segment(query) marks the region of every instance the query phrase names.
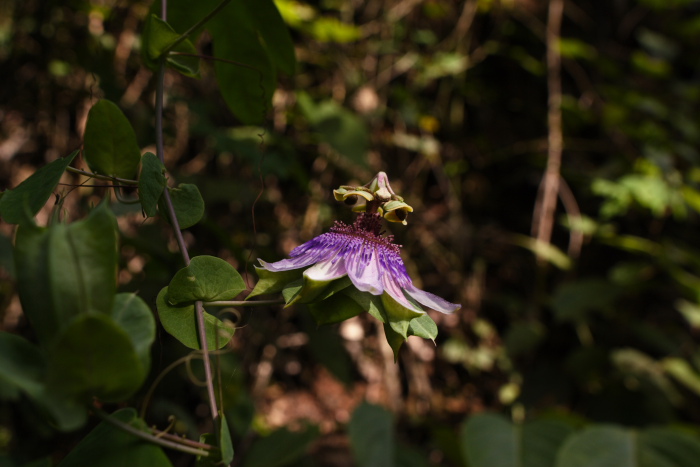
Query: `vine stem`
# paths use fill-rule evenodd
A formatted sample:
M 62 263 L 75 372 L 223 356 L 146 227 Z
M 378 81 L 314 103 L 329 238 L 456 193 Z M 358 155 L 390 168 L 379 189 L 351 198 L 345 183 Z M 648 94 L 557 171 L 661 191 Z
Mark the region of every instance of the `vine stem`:
M 557 197 L 560 190 L 562 153 L 563 149 L 562 115 L 561 60 L 559 45 L 564 4 L 563 0 L 550 0 L 549 4 L 546 37 L 547 64 L 548 106 L 548 153 L 546 169 L 539 190 L 533 219 L 532 234 L 541 242 L 549 244 L 552 236 L 554 214 L 556 209 Z M 539 263 L 544 262 L 543 258 L 539 257 Z
M 203 362 L 211 415 L 215 423 L 220 419 L 214 389 L 210 358 L 209 358 L 204 315 L 204 309 L 201 301 L 197 301 L 195 305 L 196 317 L 200 345 L 203 356 Z M 159 159 L 165 166 L 163 134 L 163 113 L 165 88 L 164 83 L 166 64 L 164 56 L 159 59 L 156 88 L 155 128 L 156 134 L 156 151 Z M 166 188 L 163 193 L 164 199 L 182 257 L 186 266 L 190 265 L 190 257 L 185 243 L 168 189 Z M 161 7 L 161 18 L 167 22 L 167 0 L 162 0 Z
M 260 306 L 282 304 L 285 302 L 281 299 L 276 299 L 274 300 L 269 300 L 247 301 L 218 301 L 204 302 L 204 306 L 223 307 L 230 307 L 239 306 L 243 307 L 248 306 Z
M 151 443 L 183 452 L 206 457 L 210 455 L 209 451 L 203 448 L 198 448 L 187 446 L 177 441 L 172 441 L 164 439 L 160 436 L 157 436 L 116 419 L 103 411 L 93 406 L 93 409 L 99 418 L 135 436 L 145 440 Z
M 138 186 L 138 181 L 103 175 L 98 174 L 75 168 L 69 166 L 66 170 L 70 172 L 101 180 L 117 182 L 128 185 Z

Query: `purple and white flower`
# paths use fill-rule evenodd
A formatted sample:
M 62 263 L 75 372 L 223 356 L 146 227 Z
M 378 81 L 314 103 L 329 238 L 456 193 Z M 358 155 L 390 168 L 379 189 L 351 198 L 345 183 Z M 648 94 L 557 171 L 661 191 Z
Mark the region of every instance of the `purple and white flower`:
M 282 272 L 306 268 L 303 273 L 304 280 L 313 283 L 328 283 L 346 276 L 359 291 L 382 297 L 384 303 L 389 297 L 403 307 L 413 312 L 424 313 L 420 305 L 445 313 L 451 313 L 462 307 L 414 286 L 400 255 L 400 246 L 393 243 L 393 236 L 381 236 L 381 215 L 376 213 L 361 213 L 352 226 L 337 221 L 329 231 L 295 248 L 290 254 L 290 258 L 271 263 L 260 260 L 263 269 L 273 272 Z

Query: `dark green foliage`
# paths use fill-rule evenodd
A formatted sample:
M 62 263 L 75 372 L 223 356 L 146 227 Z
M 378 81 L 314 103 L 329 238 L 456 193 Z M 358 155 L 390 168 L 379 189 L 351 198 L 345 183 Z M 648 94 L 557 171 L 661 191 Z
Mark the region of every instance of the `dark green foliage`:
M 33 217 L 46 203 L 55 189 L 61 177 L 78 153 L 76 150 L 68 156 L 54 161 L 41 168 L 14 189 L 3 192 L 0 201 L 0 217 L 6 222 L 13 224 L 29 223 Z
M 130 123 L 116 104 L 104 99 L 97 102 L 90 110 L 86 124 L 84 140 L 84 158 L 92 170 L 100 174 L 126 178 L 131 178 L 135 174 L 141 158 L 141 154 L 134 131 Z
M 107 421 L 103 421 L 93 430 L 57 466 L 62 467 L 78 467 L 88 465 L 99 467 L 115 467 L 133 465 L 141 465 L 153 467 L 172 467 L 171 463 L 160 447 L 151 444 L 115 426 Z M 135 409 L 127 408 L 113 413 L 110 417 L 117 421 L 127 424 L 138 430 L 146 430 L 146 425 L 142 419 L 138 418 Z

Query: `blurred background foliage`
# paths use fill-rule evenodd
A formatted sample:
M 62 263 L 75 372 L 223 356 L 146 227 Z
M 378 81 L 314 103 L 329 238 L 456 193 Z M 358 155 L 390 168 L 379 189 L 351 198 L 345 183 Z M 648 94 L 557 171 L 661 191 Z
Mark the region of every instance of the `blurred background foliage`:
M 206 219 L 186 232 L 191 255 L 217 255 L 249 273 L 256 258 L 279 260 L 295 246 L 325 231 L 335 219 L 352 220 L 350 210 L 334 202 L 331 190 L 342 184 L 364 184 L 379 170 L 387 171 L 394 187 L 415 209 L 407 227 L 390 225 L 417 286 L 464 305 L 454 316 L 433 315 L 441 331 L 436 345 L 412 337 L 396 364 L 377 324 L 362 316 L 334 327 L 317 328 L 302 307 L 231 310 L 225 315 L 239 325 L 229 353 L 219 355 L 224 403 L 241 459 L 266 455 L 252 440 L 271 433 L 291 445 L 282 465 L 355 465 L 388 465 L 364 462 L 365 428 L 383 426 L 384 446 L 398 444 L 396 465 L 468 465 L 457 434 L 468 415 L 492 409 L 520 421 L 551 413 L 572 423 L 609 422 L 640 428 L 662 423 L 696 426 L 700 421 L 700 248 L 697 243 L 700 206 L 700 69 L 700 4 L 694 0 L 565 1 L 560 41 L 563 127 L 562 185 L 551 246 L 533 242 L 530 234 L 538 188 L 547 163 L 547 84 L 546 45 L 547 3 L 534 0 L 277 0 L 276 5 L 289 26 L 296 51 L 297 73 L 281 74 L 262 126 L 245 126 L 233 116 L 219 94 L 211 63 L 202 60 L 200 80 L 169 73 L 166 77 L 166 160 L 173 182 L 196 182 L 206 202 Z M 139 60 L 140 32 L 151 5 L 140 1 L 69 0 L 3 0 L 0 9 L 0 188 L 12 188 L 42 165 L 80 147 L 87 110 L 101 96 L 117 102 L 132 121 L 143 150 L 153 150 L 154 75 Z M 142 217 L 138 208 L 115 205 L 121 228 L 120 291 L 137 291 L 150 304 L 181 263 L 166 224 Z M 148 401 L 147 422 L 166 426 L 170 414 L 177 415 L 175 430 L 196 436 L 208 413 L 201 403 L 203 389 L 190 383 L 201 371 L 194 362 L 168 374 Z M 21 400 L 0 408 L 0 451 L 11 449 L 27 457 L 67 451 L 73 437 L 56 434 Z M 0 242 L 0 328 L 32 338 L 14 290 L 10 227 L 2 223 Z M 162 333 L 154 350 L 151 380 L 187 350 Z M 101 187 L 75 189 L 63 206 L 77 219 L 104 194 Z M 180 32 L 193 22 L 188 11 L 174 5 L 170 23 Z M 204 55 L 212 53 L 206 33 L 195 44 Z M 390 411 L 359 404 L 365 399 Z M 358 406 L 366 418 L 351 417 Z M 26 443 L 38 435 L 43 444 Z

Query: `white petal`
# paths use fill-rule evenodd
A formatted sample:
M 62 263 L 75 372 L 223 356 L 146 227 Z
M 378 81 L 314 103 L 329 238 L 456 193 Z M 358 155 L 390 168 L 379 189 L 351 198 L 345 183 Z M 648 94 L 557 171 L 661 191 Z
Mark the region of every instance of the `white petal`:
M 347 275 L 344 259 L 336 257 L 336 261 L 329 260 L 318 263 L 305 271 L 303 276 L 312 281 L 320 281 L 325 282 L 334 280 Z
M 407 294 L 421 304 L 431 309 L 447 314 L 452 313 L 461 307 L 461 305 L 452 303 L 440 297 L 417 288 L 411 285 L 404 290 Z
M 269 263 L 259 259 L 258 260 L 263 268 L 270 271 L 274 272 L 289 271 L 287 270 L 299 269 L 310 265 L 314 263 L 314 258 L 310 257 L 305 257 L 301 256 L 301 257 L 290 259 L 286 259 L 272 263 Z

